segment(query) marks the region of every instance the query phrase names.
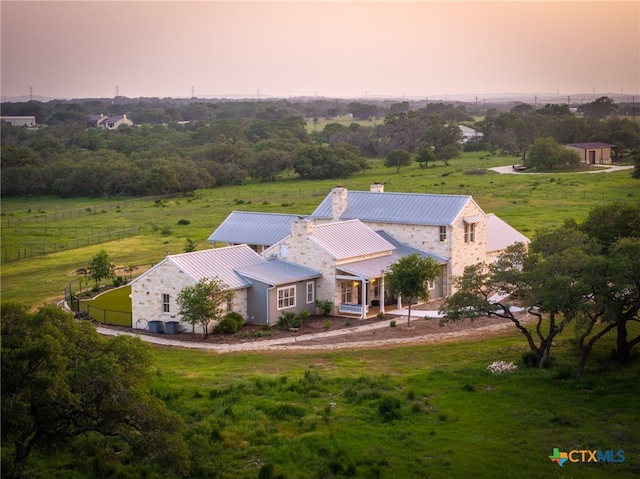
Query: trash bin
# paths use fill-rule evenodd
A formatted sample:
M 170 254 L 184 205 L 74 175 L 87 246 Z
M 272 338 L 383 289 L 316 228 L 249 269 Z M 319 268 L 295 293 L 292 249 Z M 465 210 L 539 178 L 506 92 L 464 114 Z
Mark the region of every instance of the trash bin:
M 148 326 L 148 331 L 151 333 L 163 333 L 163 324 L 165 324 L 161 321 L 156 321 L 149 321 Z
M 176 334 L 179 332 L 178 329 L 179 322 L 177 321 L 171 321 L 165 323 L 165 333 L 168 334 Z

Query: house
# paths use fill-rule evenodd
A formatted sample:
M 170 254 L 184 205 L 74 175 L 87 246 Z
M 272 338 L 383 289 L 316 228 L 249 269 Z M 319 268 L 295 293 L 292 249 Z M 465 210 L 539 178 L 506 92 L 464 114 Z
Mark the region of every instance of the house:
M 615 145 L 599 142 L 588 142 L 584 143 L 576 143 L 564 145 L 569 149 L 578 153 L 580 156 L 582 162 L 582 166 L 589 166 L 599 164 L 611 165 L 613 162 L 616 155 L 617 148 Z
M 310 216 L 318 221 L 341 221 L 357 219 L 375 231 L 382 230 L 403 244 L 447 260 L 447 267 L 441 284 L 443 296 L 448 296 L 454 292 L 452 277 L 462 275 L 466 266 L 487 261 L 487 216 L 477 204 L 471 196 L 457 195 L 402 193 L 392 193 L 384 192 L 384 185 L 375 183 L 369 191 L 349 191 L 345 188 L 339 187 L 333 189 Z
M 36 120 L 35 116 L 0 116 L 0 121 L 8 123 L 14 126 L 21 126 L 32 127 L 36 126 Z
M 133 122 L 126 117 L 126 114 L 113 116 L 109 117 L 103 114 L 97 115 L 89 115 L 86 120 L 86 128 L 98 128 L 117 129 L 121 125 L 126 124 L 124 125 L 132 126 Z
M 109 117 L 103 114 L 98 114 L 100 115 L 89 115 L 85 123 L 87 128 L 100 128 L 104 127 L 103 122 Z
M 291 222 L 291 232 L 286 238 L 264 251 L 266 256 L 284 259 L 322 273 L 317 281 L 316 298 L 321 301 L 328 301 L 335 305 L 335 314 L 365 318 L 385 311 L 385 304 L 393 298 L 385 289 L 384 282 L 386 270 L 403 256 L 415 253 L 424 256 L 429 256 L 442 265 L 443 275 L 446 269 L 447 260 L 402 244 L 385 232 L 374 231 L 358 219 L 320 223 L 316 223 L 310 218 L 301 217 Z M 434 297 L 442 297 L 441 283 L 436 281 L 429 285 L 430 295 Z M 354 240 L 347 241 L 346 237 Z
M 278 259 L 267 260 L 245 245 L 238 245 L 188 253 L 169 255 L 162 261 L 131 282 L 132 318 L 132 327 L 136 329 L 147 329 L 151 321 L 179 322 L 179 330 L 190 330 L 192 326 L 181 321 L 177 297 L 184 288 L 192 286 L 202 279 L 215 277 L 223 281 L 234 294 L 232 299 L 226 306 L 226 310 L 238 312 L 252 324 L 276 325 L 279 314 L 283 311 L 290 311 L 297 314 L 303 311 L 315 312 L 315 295 L 316 281 L 321 274 L 308 268 Z M 194 332 L 202 332 L 197 325 Z
M 401 257 L 414 253 L 431 257 L 441 265 L 441 275 L 429 286 L 430 298 L 446 297 L 454 292 L 453 277 L 462 275 L 466 266 L 494 261 L 508 246 L 517 242 L 529 243 L 528 239 L 495 215 L 485 214 L 471 196 L 384 192 L 384 185 L 375 182 L 368 191 L 350 191 L 340 186 L 333 189 L 310 216 L 247 212 L 234 212 L 208 237 L 214 246 L 219 242 L 230 244 L 247 244 L 266 258 L 278 258 L 302 265 L 321 273 L 316 293 L 318 299 L 331 301 L 336 307 L 334 313 L 367 317 L 396 299 L 384 289 L 384 271 Z
M 464 125 L 458 125 L 459 128 L 462 134 L 462 138 L 461 142 L 464 143 L 472 142 L 481 141 L 483 137 L 482 133 L 472 128 L 468 127 Z

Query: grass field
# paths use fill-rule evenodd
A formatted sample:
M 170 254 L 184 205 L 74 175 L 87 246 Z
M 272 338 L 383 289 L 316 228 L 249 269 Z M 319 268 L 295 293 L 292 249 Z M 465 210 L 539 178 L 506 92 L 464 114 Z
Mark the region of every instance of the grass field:
M 75 270 L 85 266 L 100 249 L 105 249 L 116 264 L 124 267 L 158 262 L 168 253 L 182 253 L 188 237 L 194 241 L 198 250 L 210 247 L 206 239 L 232 210 L 242 210 L 310 214 L 338 180 L 301 181 L 288 174 L 275 183 L 250 182 L 245 185 L 198 191 L 193 196 L 162 200 L 94 199 L 60 199 L 56 198 L 2 199 L 2 300 L 18 300 L 33 304 L 50 301 L 61 296 L 66 283 L 76 278 Z M 591 208 L 599 204 L 616 201 L 639 201 L 640 183 L 626 171 L 599 174 L 563 173 L 532 175 L 499 175 L 486 168 L 519 162 L 517 158 L 491 156 L 487 153 L 467 153 L 446 167 L 439 163 L 423 170 L 417 164 L 401 169 L 398 175 L 393 168 L 384 168 L 382 160 L 372 160 L 371 169 L 338 182 L 349 189 L 366 191 L 375 180 L 384 182 L 386 191 L 457 194 L 470 194 L 487 213 L 495 213 L 526 235 L 531 236 L 538 229 L 560 225 L 566 218 L 584 219 Z M 83 237 L 93 228 L 97 231 L 106 228 L 122 229 L 139 227 L 138 235 L 80 248 L 62 249 L 55 253 L 18 261 L 4 261 L 20 250 L 41 250 L 43 243 L 73 243 L 77 234 Z M 37 227 L 40 233 L 47 229 L 48 236 L 28 234 L 28 227 Z
M 485 369 L 493 360 L 518 361 L 527 346 L 516 332 L 505 337 L 482 341 L 365 351 L 223 355 L 158 348 L 155 392 L 189 420 L 193 441 L 201 446 L 201 474 L 213 469 L 223 477 L 257 477 L 257 471 L 264 463 L 274 465 L 274 473 L 289 478 L 328 477 L 464 478 L 472 475 L 479 478 L 632 478 L 640 474 L 640 438 L 636 399 L 640 392 L 639 363 L 627 368 L 607 362 L 606 355 L 612 343 L 601 344 L 584 381 L 571 380 L 566 373 L 575 360 L 570 333 L 563 334 L 554 349 L 554 366 L 546 370 L 522 369 L 498 377 Z M 623 464 L 566 464 L 562 469 L 548 458 L 556 447 L 565 452 L 575 449 L 625 450 L 626 460 Z

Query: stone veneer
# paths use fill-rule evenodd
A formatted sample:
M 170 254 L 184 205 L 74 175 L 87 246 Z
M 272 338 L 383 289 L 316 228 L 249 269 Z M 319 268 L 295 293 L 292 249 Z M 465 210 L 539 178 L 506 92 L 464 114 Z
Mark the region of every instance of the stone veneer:
M 170 261 L 165 260 L 141 276 L 131 284 L 132 318 L 132 328 L 137 329 L 146 329 L 149 321 L 181 321 L 181 317 L 179 313 L 179 307 L 176 300 L 178 295 L 183 288 L 192 286 L 196 283 L 193 278 L 183 272 Z M 247 316 L 247 289 L 235 290 L 231 310 L 240 313 L 245 319 Z M 162 311 L 162 294 L 168 294 L 170 298 L 170 312 L 166 313 Z M 192 324 L 184 322 L 180 323 L 181 330 L 192 331 Z M 201 325 L 195 325 L 195 333 L 203 333 Z M 209 330 L 213 329 L 216 323 L 209 323 Z

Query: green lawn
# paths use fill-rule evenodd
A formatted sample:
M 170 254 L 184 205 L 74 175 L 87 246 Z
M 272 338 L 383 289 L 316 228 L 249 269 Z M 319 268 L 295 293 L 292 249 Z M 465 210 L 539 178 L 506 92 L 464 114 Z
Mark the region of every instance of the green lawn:
M 153 390 L 189 421 L 192 441 L 200 445 L 201 477 L 214 470 L 222 477 L 256 478 L 261 464 L 273 464 L 275 473 L 288 478 L 327 477 L 465 478 L 471 474 L 479 478 L 632 478 L 640 474 L 640 440 L 636 398 L 640 392 L 639 363 L 624 367 L 606 360 L 611 341 L 602 343 L 590 364 L 587 376 L 582 382 L 568 378 L 566 373 L 575 360 L 568 332 L 561 337 L 553 351 L 554 366 L 546 370 L 522 369 L 498 377 L 485 369 L 494 360 L 518 361 L 527 347 L 519 332 L 504 337 L 482 341 L 357 351 L 221 355 L 164 348 L 157 348 L 158 368 Z M 625 450 L 626 460 L 623 464 L 566 464 L 562 469 L 548 458 L 556 447 L 565 452 L 575 449 Z

